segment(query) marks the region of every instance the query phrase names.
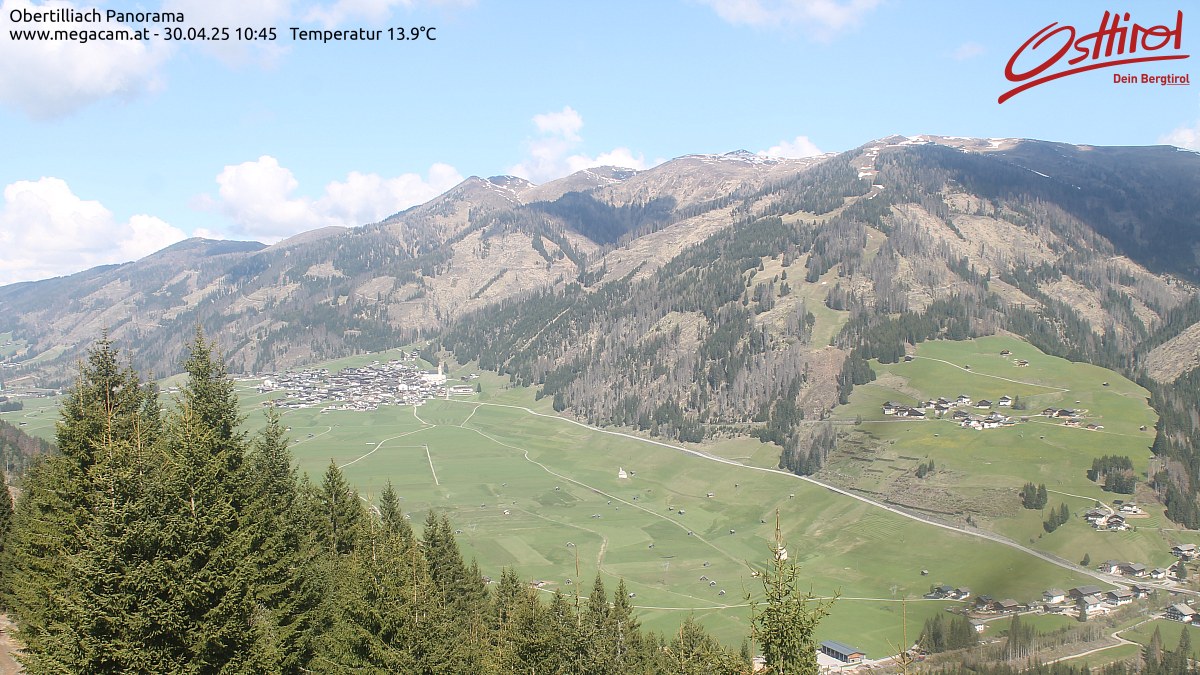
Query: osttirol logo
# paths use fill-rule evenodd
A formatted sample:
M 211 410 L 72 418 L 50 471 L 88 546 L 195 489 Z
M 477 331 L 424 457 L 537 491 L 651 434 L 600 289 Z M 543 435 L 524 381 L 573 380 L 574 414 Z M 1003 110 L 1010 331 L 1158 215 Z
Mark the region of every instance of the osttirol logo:
M 1183 11 L 1179 10 L 1170 22 L 1147 26 L 1132 21 L 1130 11 L 1124 13 L 1105 11 L 1097 31 L 1078 36 L 1075 27 L 1054 22 L 1037 31 L 1015 50 L 1005 69 L 1005 77 L 1016 86 L 999 96 L 998 103 L 1003 103 L 1017 94 L 1050 81 L 1092 70 L 1152 62 L 1187 59 L 1190 55 L 1182 53 Z M 1114 75 L 1114 83 L 1132 83 L 1190 85 L 1189 74 L 1167 75 L 1142 75 L 1119 73 Z

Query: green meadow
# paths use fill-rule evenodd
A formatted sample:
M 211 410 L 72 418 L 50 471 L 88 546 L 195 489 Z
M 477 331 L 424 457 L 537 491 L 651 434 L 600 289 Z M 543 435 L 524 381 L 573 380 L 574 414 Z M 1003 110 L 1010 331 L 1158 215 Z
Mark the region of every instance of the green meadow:
M 671 633 L 690 612 L 723 641 L 736 646 L 748 632 L 749 602 L 762 595 L 754 570 L 766 567 L 777 513 L 790 558 L 801 564 L 804 586 L 820 597 L 839 596 L 818 637 L 851 643 L 877 658 L 894 653 L 901 642 L 906 618 L 909 639 L 915 639 L 925 619 L 956 603 L 921 598 L 933 583 L 970 587 L 974 593 L 1034 601 L 1046 587 L 1095 583 L 1081 574 L 1042 561 L 1010 547 L 918 522 L 771 469 L 773 446 L 745 439 L 691 447 L 735 462 L 723 463 L 644 438 L 585 427 L 554 415 L 547 400 L 535 401 L 532 389 L 510 388 L 504 378 L 480 372 L 481 393 L 453 400 L 433 400 L 419 406 L 384 406 L 373 412 L 286 409 L 283 416 L 299 470 L 316 482 L 333 460 L 367 500 L 373 500 L 390 479 L 418 531 L 429 510 L 450 515 L 466 557 L 477 559 L 484 573 L 495 578 L 506 565 L 547 592 L 587 595 L 598 572 L 611 590 L 623 578 L 644 626 Z M 31 433 L 53 435 L 54 401 L 28 401 L 26 410 L 3 417 L 24 419 Z M 257 394 L 254 381 L 238 381 L 249 430 L 262 427 L 262 403 L 279 394 Z M 394 357 L 386 353 L 325 364 L 332 369 Z M 1029 480 L 1018 460 L 1003 463 L 1010 480 Z M 947 464 L 959 462 L 966 481 L 968 463 L 949 446 L 944 451 Z M 908 432 L 916 443 L 925 425 Z M 881 425 L 907 437 L 900 425 Z M 449 373 L 452 378 L 471 371 L 462 367 Z M 855 403 L 872 388 L 859 387 Z
M 1147 403 L 1148 391 L 1106 369 L 1045 355 L 1020 339 L 997 336 L 961 342 L 935 341 L 920 344 L 913 361 L 874 365 L 878 380 L 856 388 L 849 404 L 834 411 L 841 420 L 862 418 L 856 428 L 865 439 L 856 453 L 839 455 L 830 468 L 845 484 L 882 493 L 901 485 L 943 497 L 957 508 L 966 503 L 976 522 L 1008 537 L 1076 562 L 1088 555 L 1095 565 L 1110 558 L 1164 567 L 1172 562 L 1169 546 L 1189 540 L 1187 533 L 1175 532 L 1145 487 L 1156 415 Z M 880 406 L 886 399 L 903 404 L 940 396 L 952 399 L 961 394 L 993 401 L 1004 395 L 1019 397 L 1026 409 L 992 408 L 1015 418 L 1029 417 L 1012 426 L 978 431 L 962 427 L 948 419 L 916 420 L 883 415 Z M 1140 497 L 1106 492 L 1085 476 L 1094 459 L 1104 455 L 1129 456 L 1138 475 Z M 1082 518 L 1082 513 L 1100 502 L 1112 505 L 1118 500 L 1143 502 L 1146 514 L 1128 519 L 1131 530 L 1124 532 L 1096 532 Z M 1045 512 L 1022 509 L 1017 492 L 1026 482 L 1046 484 L 1050 498 Z M 1083 423 L 1103 426 L 1097 430 L 1068 426 L 1039 414 L 1046 407 L 1082 409 Z M 1045 534 L 1042 524 L 1051 509 L 1065 502 L 1073 518 L 1054 532 Z M 910 479 L 919 464 L 933 459 L 939 471 L 922 480 Z M 1028 366 L 1016 366 L 1018 358 L 1029 361 Z M 968 408 L 974 414 L 987 414 L 987 410 Z
M 461 399 L 428 401 L 420 407 L 383 407 L 371 413 L 295 408 L 284 413 L 299 468 L 316 481 L 333 460 L 367 499 L 372 501 L 389 479 L 402 497 L 402 506 L 419 528 L 429 510 L 450 515 L 465 554 L 478 560 L 484 573 L 494 577 L 507 565 L 549 592 L 586 595 L 597 571 L 611 589 L 623 578 L 647 627 L 670 632 L 691 612 L 724 641 L 735 645 L 748 633 L 749 601 L 759 596 L 759 581 L 751 574 L 769 561 L 777 511 L 791 559 L 798 561 L 815 595 L 840 597 L 821 627 L 821 638 L 849 642 L 881 657 L 901 642 L 904 615 L 913 638 L 926 618 L 955 603 L 921 599 L 931 584 L 948 583 L 1003 597 L 1035 599 L 1046 586 L 1083 584 L 1087 578 L 1037 560 L 1011 548 L 922 524 L 787 475 L 760 470 L 775 465 L 772 446 L 745 440 L 694 447 L 750 466 L 724 464 L 646 439 L 587 428 L 554 415 L 547 400 L 534 401 L 532 390 L 509 388 L 505 379 L 481 372 L 482 393 Z M 274 395 L 258 395 L 247 382 L 242 398 L 252 427 L 260 424 L 260 403 Z M 361 357 L 329 368 L 371 362 Z M 471 369 L 450 371 L 452 378 Z

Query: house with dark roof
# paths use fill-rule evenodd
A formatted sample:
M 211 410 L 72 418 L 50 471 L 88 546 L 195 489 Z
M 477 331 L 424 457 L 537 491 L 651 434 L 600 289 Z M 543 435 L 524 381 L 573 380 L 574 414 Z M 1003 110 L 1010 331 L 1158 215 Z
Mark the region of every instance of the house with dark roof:
M 1147 568 L 1144 564 L 1138 563 L 1123 563 L 1121 566 L 1121 575 L 1139 578 L 1145 577 L 1149 574 Z
M 1164 614 L 1167 619 L 1184 622 L 1190 622 L 1196 617 L 1196 611 L 1186 604 L 1180 603 L 1168 608 Z
M 1134 599 L 1139 599 L 1149 597 L 1154 593 L 1154 587 L 1141 584 L 1134 584 L 1132 587 L 1132 591 Z
M 1190 559 L 1196 557 L 1198 551 L 1196 544 L 1189 544 L 1174 545 L 1171 550 L 1172 555 L 1186 559 Z
M 1117 606 L 1131 603 L 1134 598 L 1132 590 L 1121 588 L 1105 593 L 1105 601 L 1110 605 Z
M 992 610 L 999 612 L 1015 612 L 1019 610 L 1022 605 L 1013 599 L 1003 599 L 992 602 Z

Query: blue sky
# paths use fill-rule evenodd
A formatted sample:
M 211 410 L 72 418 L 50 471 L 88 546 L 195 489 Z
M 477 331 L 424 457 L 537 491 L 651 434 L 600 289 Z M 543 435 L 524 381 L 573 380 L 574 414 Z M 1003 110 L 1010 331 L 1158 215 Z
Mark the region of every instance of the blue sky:
M 1026 39 L 1053 21 L 1095 31 L 1106 6 L 1092 2 L 952 2 L 905 0 L 673 0 L 588 2 L 468 0 L 164 0 L 101 2 L 3 0 L 0 34 L 0 284 L 64 274 L 99 264 L 134 259 L 189 235 L 271 241 L 317 226 L 365 224 L 432 197 L 467 176 L 515 173 L 540 183 L 590 165 L 621 164 L 643 169 L 678 155 L 743 149 L 785 156 L 845 150 L 894 133 L 1030 138 L 1103 145 L 1173 144 L 1200 150 L 1200 86 L 1116 85 L 1108 68 L 1043 84 L 999 106 L 1007 60 Z M 12 24 L 11 11 L 53 7 L 130 11 L 183 11 L 191 26 L 274 26 L 280 38 L 264 47 L 249 43 L 49 43 L 12 40 L 9 29 L 62 27 Z M 436 42 L 293 42 L 289 27 L 343 29 L 436 25 Z M 1147 25 L 1169 23 L 1184 9 L 1183 54 L 1197 45 L 1190 4 L 1138 1 L 1131 19 Z M 1200 54 L 1188 59 L 1120 68 L 1121 73 L 1194 74 Z

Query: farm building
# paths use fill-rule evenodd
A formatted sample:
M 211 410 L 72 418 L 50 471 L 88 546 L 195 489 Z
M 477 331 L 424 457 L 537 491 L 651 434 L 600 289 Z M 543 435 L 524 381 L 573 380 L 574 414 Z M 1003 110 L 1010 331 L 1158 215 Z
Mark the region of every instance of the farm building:
M 1165 617 L 1171 620 L 1185 622 L 1191 622 L 1196 615 L 1196 611 L 1186 604 L 1181 603 L 1173 605 L 1166 610 Z
M 822 641 L 820 644 L 820 652 L 845 663 L 862 663 L 866 658 L 866 653 L 861 650 L 837 641 Z

